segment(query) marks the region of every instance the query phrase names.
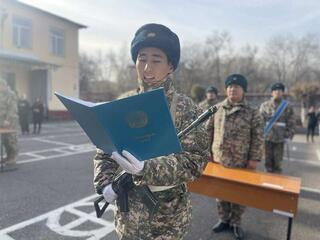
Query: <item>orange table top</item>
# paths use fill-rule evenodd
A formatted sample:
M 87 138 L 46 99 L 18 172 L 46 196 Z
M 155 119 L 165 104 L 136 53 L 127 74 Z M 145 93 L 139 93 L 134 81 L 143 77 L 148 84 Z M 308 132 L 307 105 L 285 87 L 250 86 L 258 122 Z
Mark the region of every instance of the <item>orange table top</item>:
M 0 128 L 0 134 L 13 133 L 18 132 L 16 130 L 12 129 Z
M 203 174 L 203 176 L 209 177 L 213 177 L 245 184 L 265 188 L 288 192 L 298 194 L 300 193 L 301 179 L 299 178 L 269 173 L 261 172 L 253 170 L 243 169 L 238 169 L 226 168 L 219 164 L 215 163 L 208 163 L 208 164 Z

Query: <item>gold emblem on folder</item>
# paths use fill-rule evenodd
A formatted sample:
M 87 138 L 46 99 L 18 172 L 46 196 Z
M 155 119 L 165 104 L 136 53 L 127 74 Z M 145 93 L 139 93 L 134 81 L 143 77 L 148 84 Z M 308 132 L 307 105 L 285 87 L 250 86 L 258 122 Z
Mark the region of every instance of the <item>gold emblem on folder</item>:
M 148 123 L 148 117 L 146 113 L 142 111 L 133 111 L 135 112 L 131 112 L 126 116 L 126 120 L 130 128 L 141 128 L 145 127 Z

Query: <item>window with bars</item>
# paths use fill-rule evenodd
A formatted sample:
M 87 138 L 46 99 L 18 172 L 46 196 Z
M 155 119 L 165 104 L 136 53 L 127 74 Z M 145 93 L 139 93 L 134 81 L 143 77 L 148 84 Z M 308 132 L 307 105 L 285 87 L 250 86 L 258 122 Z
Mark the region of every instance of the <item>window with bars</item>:
M 54 55 L 64 57 L 65 55 L 65 35 L 64 31 L 59 29 L 53 28 L 51 28 L 50 31 L 50 53 L 52 53 Z
M 32 24 L 31 20 L 24 18 L 14 16 L 13 19 L 13 32 L 12 30 L 13 36 L 13 45 L 19 48 L 32 48 Z

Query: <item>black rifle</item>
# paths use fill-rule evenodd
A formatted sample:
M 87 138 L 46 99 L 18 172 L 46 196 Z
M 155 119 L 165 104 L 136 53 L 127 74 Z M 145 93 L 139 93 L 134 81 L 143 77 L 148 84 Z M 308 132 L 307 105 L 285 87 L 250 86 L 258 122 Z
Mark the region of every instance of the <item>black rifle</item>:
M 118 196 L 119 205 L 121 212 L 129 212 L 128 201 L 128 192 L 136 187 L 141 196 L 143 201 L 152 213 L 158 206 L 158 202 L 156 198 L 151 191 L 147 185 L 140 186 L 136 186 L 133 181 L 132 175 L 123 171 L 117 175 L 111 186 L 113 190 Z M 96 200 L 94 202 L 94 207 L 96 212 L 96 216 L 99 218 L 102 216 L 109 204 L 107 201 L 104 205 L 100 210 L 99 202 L 103 201 L 105 197 L 101 196 Z
M 178 134 L 179 139 L 180 139 L 190 133 L 192 130 L 205 121 L 212 115 L 217 112 L 218 108 L 214 105 L 215 106 L 212 106 L 207 110 L 204 112 L 194 121 L 187 127 L 180 132 Z
M 138 187 L 138 191 L 139 191 L 142 197 L 144 203 L 145 203 L 149 210 L 154 211 L 158 205 L 158 201 L 151 191 L 147 185 L 141 186 L 136 186 L 133 181 L 132 175 L 122 171 L 115 179 L 112 183 L 112 188 L 116 194 L 117 194 L 121 212 L 129 212 L 128 203 L 128 192 L 135 187 Z M 219 109 L 215 106 L 211 106 L 209 109 L 204 112 L 194 121 L 190 125 L 180 132 L 178 134 L 179 139 L 180 139 L 190 133 L 192 130 L 205 121 Z M 94 205 L 97 217 L 99 218 L 102 216 L 109 204 L 107 201 L 102 208 L 99 207 L 99 203 L 104 200 L 104 196 L 100 196 L 97 200 L 94 201 Z

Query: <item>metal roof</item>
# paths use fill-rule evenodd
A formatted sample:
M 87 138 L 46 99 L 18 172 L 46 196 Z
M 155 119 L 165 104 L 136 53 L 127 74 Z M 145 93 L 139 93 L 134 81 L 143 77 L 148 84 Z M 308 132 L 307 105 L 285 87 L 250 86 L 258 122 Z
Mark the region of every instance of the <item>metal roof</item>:
M 87 26 L 73 21 L 55 14 L 39 8 L 29 5 L 25 3 L 20 2 L 16 0 L 9 0 L 13 3 L 21 5 L 23 7 L 25 7 L 35 11 L 41 12 L 45 14 L 49 15 L 62 20 L 77 26 L 79 28 L 87 28 Z
M 0 59 L 2 59 L 19 62 L 28 63 L 38 65 L 46 65 L 51 66 L 58 67 L 58 65 L 42 61 L 40 58 L 35 55 L 31 54 L 22 53 L 18 53 L 10 51 L 4 50 L 5 49 L 0 49 Z

